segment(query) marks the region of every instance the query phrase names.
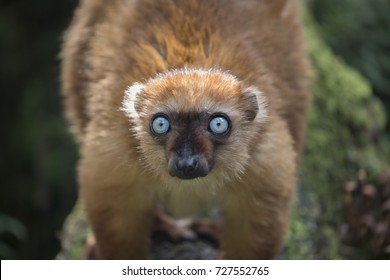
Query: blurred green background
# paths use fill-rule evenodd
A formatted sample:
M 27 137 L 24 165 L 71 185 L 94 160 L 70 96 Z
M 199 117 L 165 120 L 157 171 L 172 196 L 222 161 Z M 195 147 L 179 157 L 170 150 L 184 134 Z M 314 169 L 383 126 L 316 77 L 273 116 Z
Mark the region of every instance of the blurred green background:
M 77 190 L 75 175 L 75 164 L 77 160 L 76 147 L 68 131 L 67 124 L 63 117 L 63 111 L 59 87 L 59 61 L 58 56 L 63 32 L 69 24 L 78 0 L 57 1 L 41 0 L 34 1 L 20 0 L 2 0 L 0 6 L 0 90 L 2 99 L 0 112 L 3 135 L 0 139 L 1 145 L 0 224 L 0 259 L 54 259 L 60 249 L 59 234 L 65 218 L 71 210 L 76 200 Z M 309 14 L 313 16 L 316 34 L 328 45 L 339 60 L 353 68 L 367 79 L 374 95 L 384 104 L 386 111 L 390 112 L 390 0 L 307 0 Z M 314 254 L 312 246 L 307 250 L 311 253 L 287 254 L 289 258 L 331 258 L 332 254 Z M 352 178 L 358 167 L 356 163 L 344 162 L 345 165 L 351 164 L 351 168 L 346 168 L 351 174 L 345 178 L 336 178 L 341 190 L 339 201 L 343 199 L 343 181 Z M 330 231 L 334 237 L 328 237 L 325 230 L 314 239 L 339 238 L 336 232 L 343 222 L 341 218 L 335 220 Z M 386 130 L 375 135 L 389 143 L 390 128 L 389 114 L 388 113 Z M 324 212 L 331 216 L 336 212 L 340 218 L 344 215 L 339 204 L 335 204 L 333 212 L 328 210 Z M 299 234 L 302 229 L 301 224 L 293 224 L 291 234 Z M 316 245 L 319 251 L 323 247 L 332 247 L 321 239 Z M 344 252 L 337 247 L 337 256 L 348 258 L 350 253 Z M 360 258 L 371 258 L 370 251 L 364 251 Z M 315 64 L 316 55 L 312 53 L 312 58 Z M 318 178 L 325 184 L 328 179 Z M 302 218 L 305 214 L 293 213 Z M 325 216 L 323 223 L 329 225 Z M 309 144 L 308 150 L 314 147 Z M 311 167 L 316 166 L 309 161 Z M 305 248 L 305 244 L 298 249 Z M 315 224 L 321 225 L 321 221 Z

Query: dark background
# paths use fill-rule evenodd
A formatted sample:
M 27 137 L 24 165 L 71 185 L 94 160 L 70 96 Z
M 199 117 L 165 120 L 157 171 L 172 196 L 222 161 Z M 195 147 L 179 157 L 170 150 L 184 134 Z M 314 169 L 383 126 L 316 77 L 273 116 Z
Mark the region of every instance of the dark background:
M 58 54 L 60 49 L 62 34 L 70 22 L 73 11 L 79 1 L 73 0 L 54 1 L 50 0 L 2 0 L 0 6 L 0 83 L 1 99 L 0 118 L 2 135 L 0 139 L 1 154 L 0 159 L 0 259 L 53 259 L 59 250 L 59 233 L 65 217 L 71 210 L 77 196 L 77 189 L 75 175 L 75 164 L 77 160 L 76 148 L 64 119 L 59 86 L 59 63 Z M 390 106 L 390 0 L 310 0 L 307 4 L 319 25 L 321 34 L 336 54 L 340 55 L 348 64 L 357 69 L 371 82 L 374 92 L 386 105 L 388 113 Z
M 74 144 L 68 132 L 67 124 L 62 116 L 62 107 L 59 88 L 59 62 L 58 55 L 64 30 L 69 25 L 73 10 L 77 4 L 76 0 L 62 1 L 43 0 L 35 1 L 11 0 L 6 1 L 2 0 L 0 7 L 0 69 L 1 101 L 0 118 L 2 135 L 0 139 L 1 154 L 0 167 L 1 172 L 0 191 L 0 258 L 43 259 L 52 259 L 59 250 L 59 242 L 57 236 L 64 218 L 70 210 L 76 198 L 75 167 L 77 156 Z

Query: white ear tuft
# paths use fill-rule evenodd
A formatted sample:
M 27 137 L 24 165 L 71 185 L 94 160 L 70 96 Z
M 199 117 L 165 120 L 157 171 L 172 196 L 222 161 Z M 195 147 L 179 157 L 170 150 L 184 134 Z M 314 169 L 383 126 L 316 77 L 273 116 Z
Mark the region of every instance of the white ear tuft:
M 247 111 L 248 116 L 250 120 L 254 120 L 255 119 L 260 120 L 264 120 L 268 117 L 267 110 L 267 102 L 266 98 L 262 92 L 260 91 L 255 87 L 250 87 L 245 90 L 244 95 L 245 99 L 249 102 L 250 107 L 249 105 L 250 110 Z
M 145 89 L 144 85 L 139 83 L 134 83 L 134 84 L 130 86 L 125 90 L 125 94 L 124 99 L 122 103 L 122 111 L 124 111 L 129 118 L 137 119 L 139 117 L 139 113 L 136 108 L 136 103 L 138 95 Z

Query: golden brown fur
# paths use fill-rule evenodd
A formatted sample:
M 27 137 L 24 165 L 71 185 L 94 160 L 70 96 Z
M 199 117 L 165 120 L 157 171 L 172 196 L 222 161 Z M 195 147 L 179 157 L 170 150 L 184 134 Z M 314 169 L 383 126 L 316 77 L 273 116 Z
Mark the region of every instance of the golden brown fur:
M 221 257 L 232 259 L 274 258 L 282 243 L 294 190 L 297 155 L 302 150 L 305 126 L 305 117 L 308 100 L 308 68 L 296 0 L 225 0 L 217 1 L 195 0 L 83 0 L 66 35 L 62 56 L 62 79 L 67 111 L 74 133 L 80 144 L 79 182 L 81 195 L 97 241 L 98 257 L 103 258 L 143 258 L 147 257 L 152 218 L 157 198 L 164 192 L 175 194 L 174 204 L 193 195 L 212 196 L 221 204 L 224 218 L 221 239 Z M 206 131 L 197 138 L 203 154 L 213 158 L 215 163 L 208 176 L 191 180 L 183 180 L 170 176 L 167 170 L 167 161 L 176 144 L 169 148 L 160 146 L 149 133 L 150 119 L 154 112 L 184 112 L 216 111 L 229 113 L 232 124 L 231 133 L 220 146 L 206 139 Z M 167 143 L 178 143 L 172 137 Z

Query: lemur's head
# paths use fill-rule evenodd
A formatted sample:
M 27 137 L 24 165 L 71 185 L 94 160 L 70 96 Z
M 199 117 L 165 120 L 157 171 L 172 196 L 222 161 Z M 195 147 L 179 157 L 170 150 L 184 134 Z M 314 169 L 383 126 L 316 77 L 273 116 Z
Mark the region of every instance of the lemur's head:
M 219 70 L 181 69 L 160 74 L 143 84 L 136 83 L 129 87 L 126 91 L 122 109 L 130 119 L 131 128 L 139 142 L 139 147 L 142 162 L 147 169 L 164 180 L 172 177 L 182 180 L 187 180 L 210 176 L 225 180 L 240 177 L 243 173 L 250 157 L 250 143 L 261 136 L 261 130 L 259 125 L 265 122 L 267 113 L 264 95 L 254 87 L 247 87 L 233 75 Z

